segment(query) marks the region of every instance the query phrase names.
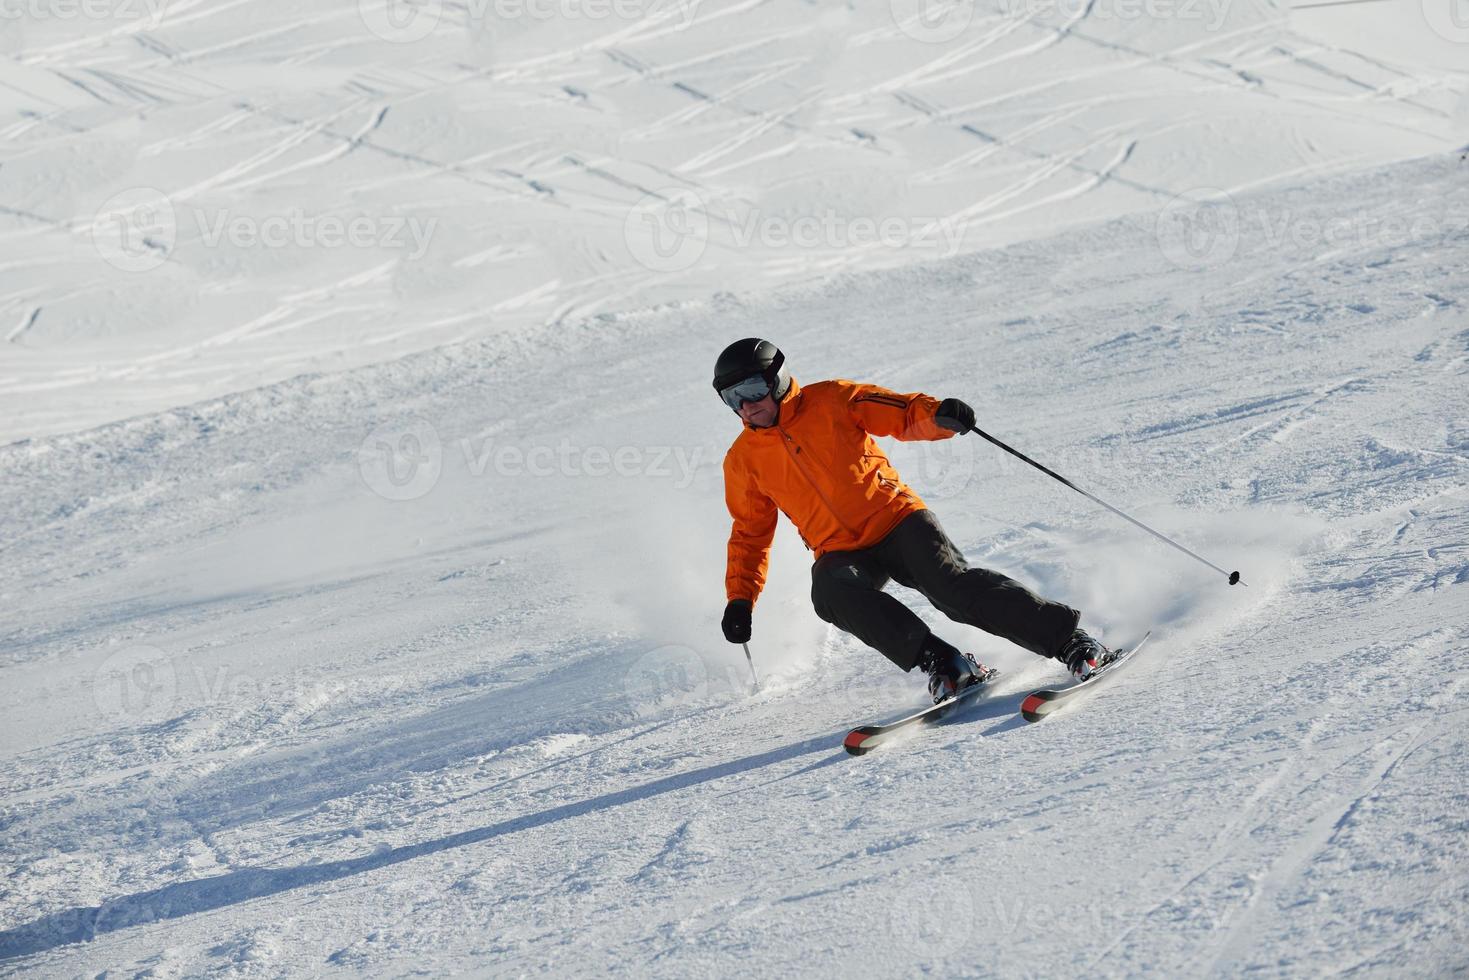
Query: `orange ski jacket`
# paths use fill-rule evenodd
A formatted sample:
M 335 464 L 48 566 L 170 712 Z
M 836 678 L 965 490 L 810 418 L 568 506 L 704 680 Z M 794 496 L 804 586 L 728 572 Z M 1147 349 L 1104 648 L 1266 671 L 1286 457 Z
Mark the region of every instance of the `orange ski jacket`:
M 878 386 L 843 380 L 819 381 L 803 389 L 793 378 L 774 427 L 756 428 L 746 425 L 727 453 L 723 465 L 727 508 L 734 519 L 727 549 L 726 598 L 756 601 L 764 586 L 778 513 L 785 513 L 816 558 L 828 552 L 861 549 L 877 543 L 910 514 L 926 508 L 924 502 L 901 479 L 872 436 L 892 436 L 905 441 L 937 441 L 957 434 L 933 421 L 940 401 L 922 393 L 901 394 Z

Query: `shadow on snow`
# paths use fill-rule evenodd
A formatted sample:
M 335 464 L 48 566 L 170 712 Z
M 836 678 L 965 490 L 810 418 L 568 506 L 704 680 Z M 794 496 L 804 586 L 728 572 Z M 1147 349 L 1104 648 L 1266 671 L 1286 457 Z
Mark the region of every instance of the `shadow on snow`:
M 662 795 L 817 752 L 833 750 L 840 738 L 827 734 L 776 749 L 647 783 L 425 842 L 405 845 L 362 857 L 319 864 L 276 869 L 244 868 L 222 875 L 170 885 L 106 902 L 102 906 L 68 909 L 0 933 L 0 960 L 29 955 L 132 927 L 215 910 L 304 887 L 325 884 L 463 846 L 472 845 Z

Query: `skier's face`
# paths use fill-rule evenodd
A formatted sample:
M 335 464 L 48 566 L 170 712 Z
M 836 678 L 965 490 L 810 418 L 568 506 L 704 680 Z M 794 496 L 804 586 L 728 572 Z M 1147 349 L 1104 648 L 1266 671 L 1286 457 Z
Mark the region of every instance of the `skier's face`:
M 755 427 L 768 427 L 774 424 L 777 413 L 777 406 L 773 393 L 758 401 L 746 402 L 740 406 L 739 415 L 748 424 Z

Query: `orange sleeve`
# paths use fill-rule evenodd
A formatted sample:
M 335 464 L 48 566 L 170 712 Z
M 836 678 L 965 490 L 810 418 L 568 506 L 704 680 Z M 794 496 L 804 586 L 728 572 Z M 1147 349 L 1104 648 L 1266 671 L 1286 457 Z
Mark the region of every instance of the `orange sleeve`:
M 725 457 L 724 470 L 726 504 L 733 520 L 728 546 L 726 581 L 727 599 L 747 599 L 753 604 L 765 586 L 770 548 L 775 531 L 779 512 L 773 501 L 756 487 L 746 467 L 733 451 Z
M 938 399 L 922 393 L 901 394 L 876 385 L 842 382 L 846 389 L 848 411 L 859 426 L 872 435 L 895 437 L 901 441 L 936 441 L 949 438 L 957 433 L 937 424 L 933 419 L 940 403 Z

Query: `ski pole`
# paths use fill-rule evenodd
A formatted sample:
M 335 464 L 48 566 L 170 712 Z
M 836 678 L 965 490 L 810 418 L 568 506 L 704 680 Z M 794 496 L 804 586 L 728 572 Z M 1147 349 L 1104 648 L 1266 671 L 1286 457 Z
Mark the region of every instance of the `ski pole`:
M 759 685 L 758 678 L 756 675 L 749 647 L 748 642 L 742 643 L 750 668 L 755 689 L 758 693 Z
M 975 426 L 970 430 L 1004 451 L 1012 455 L 1124 519 L 1130 523 L 1214 570 L 1226 576 L 1230 585 L 1242 584 L 1239 571 L 1228 572 L 1175 541 L 1130 516 L 1119 509 L 1078 486 L 1050 469 Z

